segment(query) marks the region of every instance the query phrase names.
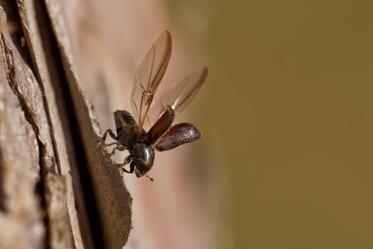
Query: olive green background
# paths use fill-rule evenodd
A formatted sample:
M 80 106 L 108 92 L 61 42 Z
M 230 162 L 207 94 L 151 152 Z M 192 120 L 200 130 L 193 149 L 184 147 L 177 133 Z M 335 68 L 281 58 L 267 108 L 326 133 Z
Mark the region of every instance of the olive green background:
M 169 2 L 174 11 L 187 6 L 208 16 L 204 53 L 209 57 L 210 75 L 195 113 L 207 141 L 213 142 L 217 165 L 227 174 L 228 182 L 225 200 L 229 200 L 228 221 L 232 228 L 233 248 L 282 248 L 286 249 L 315 248 L 373 248 L 373 50 L 373 5 L 371 1 L 258 1 L 201 1 L 179 0 Z

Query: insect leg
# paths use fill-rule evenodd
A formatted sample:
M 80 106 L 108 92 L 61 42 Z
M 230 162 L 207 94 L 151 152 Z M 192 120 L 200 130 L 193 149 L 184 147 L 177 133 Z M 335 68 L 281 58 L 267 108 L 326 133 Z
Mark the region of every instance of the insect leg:
M 107 136 L 108 133 L 114 140 L 118 140 L 117 136 L 115 136 L 115 135 L 111 129 L 108 129 L 108 131 L 107 129 L 102 137 L 102 140 L 105 141 Z
M 119 143 L 117 142 L 112 142 L 114 143 L 104 144 L 107 148 L 108 147 L 113 145 L 117 145 L 117 147 Z
M 130 174 L 134 172 L 135 166 L 133 162 L 131 162 L 130 167 L 130 169 L 128 170 L 123 167 L 122 168 L 123 171 Z
M 126 148 L 119 143 L 116 142 L 111 144 L 115 144 L 117 145 L 109 154 L 108 152 L 109 157 L 110 157 L 115 154 L 116 149 L 117 150 L 120 151 L 124 151 Z M 108 146 L 110 145 L 105 145 Z
M 124 160 L 123 163 L 118 164 L 114 164 L 114 166 L 120 167 L 125 165 L 131 162 L 132 159 L 131 156 L 127 156 Z

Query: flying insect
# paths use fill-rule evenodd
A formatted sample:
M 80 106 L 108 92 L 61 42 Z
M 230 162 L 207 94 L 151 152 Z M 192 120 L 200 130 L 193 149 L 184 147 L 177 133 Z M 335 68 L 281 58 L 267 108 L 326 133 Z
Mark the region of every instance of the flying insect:
M 171 126 L 176 116 L 189 104 L 201 87 L 205 80 L 208 72 L 207 67 L 204 67 L 197 71 L 185 77 L 160 98 L 153 102 L 154 97 L 167 68 L 171 54 L 172 40 L 169 32 L 165 31 L 151 47 L 142 61 L 137 71 L 131 97 L 131 104 L 134 114 L 124 110 L 118 110 L 114 112 L 114 116 L 116 131 L 116 136 L 111 129 L 106 130 L 101 140 L 105 141 L 108 134 L 116 141 L 105 146 L 115 145 L 114 149 L 109 153 L 110 158 L 117 151 L 121 151 L 128 150 L 129 154 L 122 163 L 115 166 L 121 166 L 124 172 L 133 173 L 138 177 L 144 176 L 152 167 L 154 162 L 155 150 L 160 151 L 167 151 L 183 144 L 195 141 L 201 138 L 201 132 L 193 125 L 189 123 L 181 123 Z M 129 171 L 123 166 L 130 163 Z M 146 127 L 149 127 L 146 132 Z

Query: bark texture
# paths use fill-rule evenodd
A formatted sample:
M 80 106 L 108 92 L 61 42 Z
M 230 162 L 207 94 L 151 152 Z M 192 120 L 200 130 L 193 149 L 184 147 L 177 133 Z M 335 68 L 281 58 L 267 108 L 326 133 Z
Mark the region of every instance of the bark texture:
M 126 243 L 131 227 L 131 207 L 132 201 L 118 169 L 113 166 L 100 142 L 100 130 L 92 106 L 80 89 L 69 41 L 69 37 L 61 10 L 61 2 L 54 0 L 37 1 L 32 0 L 24 1 L 0 1 L 0 248 L 120 248 Z M 104 101 L 101 106 L 106 106 Z

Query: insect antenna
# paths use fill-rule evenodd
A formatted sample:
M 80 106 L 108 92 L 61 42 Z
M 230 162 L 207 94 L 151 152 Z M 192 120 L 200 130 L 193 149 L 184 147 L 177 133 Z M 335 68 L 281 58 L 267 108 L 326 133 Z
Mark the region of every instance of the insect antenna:
M 149 180 L 153 182 L 154 180 L 154 179 L 147 175 L 145 175 Z

